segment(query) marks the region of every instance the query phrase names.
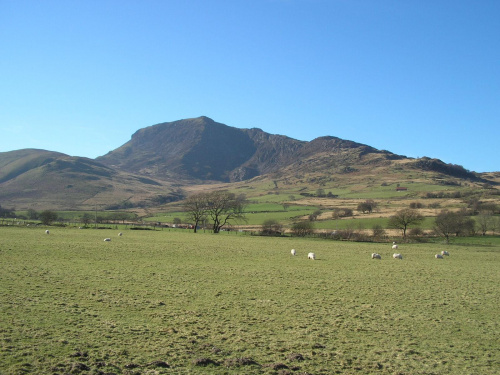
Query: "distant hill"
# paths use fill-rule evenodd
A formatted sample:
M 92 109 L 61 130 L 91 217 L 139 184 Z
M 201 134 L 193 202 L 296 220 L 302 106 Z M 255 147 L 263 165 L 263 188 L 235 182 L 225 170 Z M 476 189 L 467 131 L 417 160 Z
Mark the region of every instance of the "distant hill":
M 480 174 L 469 171 L 458 165 L 444 163 L 437 159 L 426 158 L 414 159 L 362 144 L 330 136 L 319 137 L 309 142 L 296 140 L 286 136 L 269 134 L 258 128 L 240 129 L 218 123 L 207 117 L 199 117 L 154 125 L 137 130 L 128 142 L 105 155 L 94 159 L 71 156 L 57 152 L 33 149 L 26 149 L 0 153 L 0 205 L 21 208 L 83 209 L 95 206 L 118 208 L 150 206 L 182 199 L 187 192 L 183 190 L 199 184 L 237 183 L 263 177 L 290 185 L 309 183 L 313 186 L 322 186 L 327 182 L 335 181 L 335 186 L 345 186 L 379 182 L 403 180 L 416 173 L 438 184 L 452 184 L 459 185 L 463 182 L 498 184 L 498 177 L 496 173 Z
M 108 167 L 91 159 L 80 157 L 73 157 L 65 154 L 43 150 L 29 149 L 0 153 L 0 204 L 6 207 L 10 205 L 24 208 L 43 209 L 49 207 L 55 209 L 92 209 L 96 204 L 101 208 L 109 206 L 126 205 L 133 206 L 152 197 L 162 197 L 165 201 L 170 194 L 172 200 L 178 199 L 177 189 L 172 189 L 168 183 L 141 176 L 126 173 Z
M 0 183 L 8 181 L 17 177 L 31 170 L 45 165 L 61 157 L 66 157 L 67 155 L 61 153 L 49 151 L 33 149 L 22 149 L 24 150 L 11 151 L 13 152 L 0 153 Z

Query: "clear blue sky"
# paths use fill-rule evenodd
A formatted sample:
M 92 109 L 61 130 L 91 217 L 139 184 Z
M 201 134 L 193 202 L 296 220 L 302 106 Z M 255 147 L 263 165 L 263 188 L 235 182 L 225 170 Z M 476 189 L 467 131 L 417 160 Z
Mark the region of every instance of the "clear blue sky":
M 434 157 L 479 172 L 500 170 L 500 0 L 140 0 L 0 0 L 0 152 L 26 148 L 38 148 L 94 158 L 125 144 L 136 130 L 154 124 L 204 115 L 224 124 L 240 128 L 258 127 L 267 132 L 304 140 L 329 135 L 351 140 L 412 157 Z

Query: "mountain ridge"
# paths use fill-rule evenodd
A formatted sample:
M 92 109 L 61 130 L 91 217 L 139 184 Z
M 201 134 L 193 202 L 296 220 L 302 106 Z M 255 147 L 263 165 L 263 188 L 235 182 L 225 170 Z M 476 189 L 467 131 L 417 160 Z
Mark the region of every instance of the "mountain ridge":
M 206 184 L 228 184 L 266 177 L 272 180 L 282 179 L 287 182 L 308 180 L 312 181 L 341 180 L 346 184 L 358 183 L 366 175 L 379 171 L 379 175 L 370 179 L 381 178 L 381 173 L 409 175 L 414 171 L 431 173 L 435 182 L 453 178 L 456 184 L 468 181 L 498 185 L 497 172 L 479 174 L 454 164 L 446 164 L 440 160 L 426 157 L 415 159 L 352 141 L 332 136 L 322 136 L 309 141 L 301 141 L 286 136 L 267 133 L 258 128 L 243 129 L 231 127 L 203 116 L 195 118 L 161 123 L 142 128 L 133 133 L 129 141 L 104 155 L 94 159 L 72 156 L 54 151 L 35 149 L 23 149 L 0 153 L 0 204 L 12 204 L 24 207 L 50 206 L 64 208 L 81 208 L 95 205 L 119 207 L 124 206 L 147 206 L 156 203 L 183 199 L 185 193 L 181 191 L 187 187 Z
M 293 163 L 299 158 L 306 158 L 319 152 L 333 152 L 341 150 L 358 148 L 365 153 L 381 153 L 394 159 L 403 157 L 386 151 L 382 152 L 370 146 L 332 136 L 319 137 L 311 141 L 301 141 L 286 136 L 267 133 L 258 128 L 240 129 L 216 122 L 205 116 L 157 124 L 141 129 L 133 134 L 130 141 L 103 156 L 95 159 L 101 163 L 131 172 L 149 174 L 164 178 L 175 175 L 196 180 L 210 180 L 224 182 L 234 182 L 249 179 L 263 174 L 275 172 Z M 156 165 L 156 169 L 151 167 Z

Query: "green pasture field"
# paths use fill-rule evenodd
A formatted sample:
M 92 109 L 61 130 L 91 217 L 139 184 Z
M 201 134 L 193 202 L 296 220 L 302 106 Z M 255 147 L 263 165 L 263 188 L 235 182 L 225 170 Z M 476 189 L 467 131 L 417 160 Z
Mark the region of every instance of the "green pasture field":
M 286 192 L 288 193 L 278 194 L 266 194 L 258 196 L 253 196 L 248 198 L 253 202 L 282 204 L 280 203 L 282 202 L 290 202 L 290 196 L 294 196 L 296 201 L 300 201 L 303 197 L 301 196 L 297 193 L 290 193 Z
M 458 191 L 463 191 L 469 188 L 463 187 L 430 184 L 417 182 L 402 182 L 400 186 L 409 188 L 407 191 L 396 191 L 397 184 L 381 185 L 375 185 L 339 187 L 320 186 L 326 194 L 330 192 L 334 195 L 341 199 L 398 199 L 403 198 L 407 199 L 413 197 L 416 199 L 420 196 L 428 192 L 447 191 L 451 192 Z M 289 196 L 293 194 L 296 199 L 300 199 L 305 198 L 298 193 L 285 193 L 275 194 L 263 195 L 259 197 L 252 197 L 253 200 L 273 201 L 277 202 L 290 200 Z M 312 188 L 302 191 L 315 196 L 317 189 Z
M 239 222 L 238 225 L 261 225 L 266 219 L 275 219 L 285 224 L 290 222 L 293 217 L 309 215 L 315 211 L 318 208 L 311 206 L 290 205 L 285 212 L 282 206 L 274 203 L 260 203 L 258 204 L 250 204 L 245 207 L 245 213 L 246 221 Z M 174 218 L 180 218 L 182 222 L 187 222 L 186 213 L 184 212 L 166 212 L 143 219 L 145 221 L 152 222 L 173 222 Z
M 498 316 L 500 301 L 500 244 L 481 245 L 401 244 L 399 250 L 404 260 L 392 259 L 391 244 L 352 243 L 327 240 L 207 234 L 184 231 L 124 231 L 120 238 L 117 230 L 83 230 L 51 227 L 48 235 L 40 228 L 0 227 L 0 374 L 365 374 L 498 374 L 500 367 L 500 322 Z M 444 248 L 451 255 L 440 261 L 433 256 Z M 371 260 L 371 252 L 380 252 L 383 260 Z M 307 252 L 315 252 L 317 260 L 307 260 Z M 296 248 L 297 256 L 290 255 L 290 248 Z
M 183 223 L 187 221 L 186 214 L 185 212 L 166 212 L 164 213 L 158 213 L 152 216 L 147 217 L 143 218 L 144 223 L 145 222 L 156 222 L 169 223 L 173 223 L 174 219 L 177 218 L 181 219 Z
M 244 209 L 246 213 L 259 212 L 284 212 L 284 208 L 283 208 L 282 204 L 276 203 L 260 202 L 262 203 L 251 203 L 247 205 Z M 297 211 L 308 210 L 313 211 L 318 208 L 314 206 L 294 205 L 290 204 L 285 211 Z
M 360 199 L 384 199 L 407 198 L 415 196 L 415 200 L 419 196 L 428 192 L 445 191 L 453 191 L 462 190 L 466 188 L 454 187 L 427 184 L 423 183 L 402 183 L 401 186 L 407 187 L 408 191 L 396 191 L 396 186 L 395 184 L 384 186 L 371 186 L 359 191 L 352 191 L 340 195 L 341 198 Z M 334 190 L 332 194 L 336 194 Z
M 387 229 L 388 218 L 364 218 L 362 217 L 340 219 L 336 220 L 322 220 L 314 222 L 314 229 L 345 229 L 349 228 L 356 229 L 372 229 L 376 225 L 380 225 L 382 228 Z M 433 228 L 435 221 L 435 217 L 425 217 L 423 221 L 417 226 L 424 230 L 429 230 Z M 415 227 L 416 226 L 410 226 L 408 230 Z
M 346 187 L 340 186 L 321 186 L 325 193 L 331 193 L 341 199 L 410 199 L 413 197 L 417 199 L 429 192 L 443 192 L 467 191 L 469 187 L 452 186 L 431 184 L 419 182 L 406 182 L 402 181 L 400 185 L 409 189 L 406 191 L 396 191 L 397 184 L 379 185 L 353 186 Z M 290 201 L 290 196 L 294 196 L 295 200 L 299 201 L 304 198 L 300 193 L 303 192 L 316 196 L 317 188 L 309 188 L 305 190 L 297 191 L 287 191 L 283 189 L 273 189 L 269 187 L 268 193 L 263 193 L 259 196 L 249 196 L 251 200 L 257 202 L 273 202 L 277 204 L 286 201 Z M 255 194 L 256 190 L 248 193 Z
M 254 225 L 261 225 L 267 220 L 271 219 L 276 220 L 281 223 L 287 225 L 291 224 L 294 218 L 305 216 L 312 214 L 317 208 L 313 206 L 290 205 L 285 212 L 282 206 L 280 205 L 269 203 L 262 203 L 260 204 L 251 204 L 245 208 L 245 212 L 246 222 L 243 224 Z M 281 207 L 281 210 L 278 208 Z
M 451 237 L 450 239 L 454 244 L 459 245 L 466 246 L 470 246 L 471 244 L 479 246 L 496 246 L 500 247 L 500 236 L 486 235 L 488 236 L 465 237 Z
M 290 225 L 295 218 L 305 216 L 313 213 L 314 209 L 305 209 L 301 210 L 295 210 L 276 212 L 263 212 L 249 213 L 245 214 L 246 218 L 246 221 L 240 224 L 253 225 L 261 225 L 267 220 L 272 219 L 277 221 L 281 224 L 286 225 Z

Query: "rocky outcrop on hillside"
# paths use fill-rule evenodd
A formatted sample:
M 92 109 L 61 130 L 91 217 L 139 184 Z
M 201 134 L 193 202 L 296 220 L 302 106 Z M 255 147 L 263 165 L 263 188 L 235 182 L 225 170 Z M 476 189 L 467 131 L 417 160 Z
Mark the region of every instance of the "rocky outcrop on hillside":
M 161 178 L 176 177 L 203 181 L 207 180 L 229 182 L 246 180 L 263 174 L 272 173 L 294 164 L 303 159 L 327 152 L 333 154 L 342 150 L 351 150 L 357 155 L 380 152 L 372 147 L 334 137 L 322 137 L 309 142 L 301 141 L 281 135 L 269 134 L 257 128 L 247 129 L 239 129 L 218 123 L 207 117 L 199 117 L 154 125 L 137 131 L 127 143 L 115 150 L 97 159 L 101 163 L 133 173 L 147 174 Z
M 454 164 L 448 164 L 438 159 L 432 159 L 427 157 L 423 157 L 414 161 L 409 166 L 415 169 L 437 172 L 446 175 L 463 179 L 468 179 L 474 181 L 480 181 L 482 180 L 477 174 L 466 169 L 462 166 Z

